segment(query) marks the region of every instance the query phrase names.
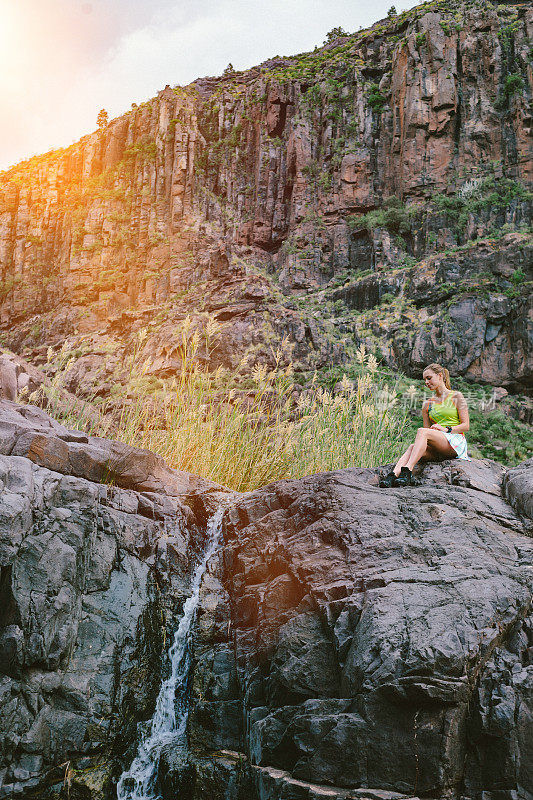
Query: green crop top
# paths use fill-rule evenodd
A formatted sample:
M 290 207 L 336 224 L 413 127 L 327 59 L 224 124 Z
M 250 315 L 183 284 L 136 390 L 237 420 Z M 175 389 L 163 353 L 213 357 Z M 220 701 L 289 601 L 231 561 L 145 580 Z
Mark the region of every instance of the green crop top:
M 441 403 L 430 402 L 428 409 L 428 414 L 432 421 L 443 426 L 448 426 L 453 427 L 459 425 L 460 421 L 457 408 L 453 402 L 454 391 L 451 391 Z

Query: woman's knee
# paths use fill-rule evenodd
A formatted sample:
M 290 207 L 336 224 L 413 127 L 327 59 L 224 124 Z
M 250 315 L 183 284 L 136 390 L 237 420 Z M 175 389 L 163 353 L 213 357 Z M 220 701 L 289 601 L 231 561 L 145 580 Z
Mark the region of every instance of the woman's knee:
M 427 438 L 429 430 L 428 428 L 420 427 L 422 428 L 418 428 L 416 436 L 418 437 L 416 438 Z

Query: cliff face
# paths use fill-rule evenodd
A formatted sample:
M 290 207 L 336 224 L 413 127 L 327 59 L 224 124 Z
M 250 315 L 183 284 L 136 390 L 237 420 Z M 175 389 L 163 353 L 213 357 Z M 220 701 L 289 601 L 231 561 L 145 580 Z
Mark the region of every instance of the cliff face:
M 137 721 L 150 717 L 160 684 L 167 628 L 173 629 L 189 590 L 191 565 L 203 543 L 206 508 L 215 506 L 212 484 L 172 470 L 153 454 L 69 431 L 36 408 L 2 401 L 0 407 L 0 694 L 3 712 L 0 727 L 0 796 L 57 797 L 74 783 L 74 793 L 97 800 L 99 782 L 109 781 L 110 771 L 95 754 L 120 755 L 135 741 Z M 76 772 L 88 766 L 88 776 Z
M 237 242 L 270 254 L 285 286 L 303 288 L 348 268 L 359 269 L 394 262 L 394 249 L 416 256 L 462 242 L 494 224 L 526 221 L 529 206 L 519 198 L 507 208 L 488 208 L 464 221 L 463 230 L 430 202 L 437 193 L 453 193 L 465 184 L 465 177 L 479 181 L 491 162 L 496 175 L 525 181 L 531 178 L 529 93 L 504 95 L 510 72 L 527 70 L 527 44 L 531 36 L 531 11 L 505 8 L 499 12 L 488 4 L 458 7 L 454 15 L 438 5 L 375 26 L 364 34 L 339 40 L 317 53 L 267 63 L 267 67 L 217 85 L 214 95 L 204 104 L 200 124 L 210 141 L 218 133 L 218 149 L 211 145 L 205 155 L 208 190 L 237 210 L 237 225 L 228 224 Z M 358 215 L 380 206 L 393 195 L 402 202 L 410 201 L 414 223 L 399 202 L 397 219 L 388 227 L 404 235 L 407 241 L 391 243 L 381 236 L 369 237 Z M 212 211 L 214 197 L 207 196 L 206 215 Z M 199 90 L 212 88 L 198 80 Z
M 144 273 L 170 267 L 189 241 L 184 229 L 192 211 L 192 189 L 194 146 L 197 133 L 195 105 L 189 93 L 168 90 L 160 94 L 156 101 L 134 110 L 69 148 L 33 159 L 3 175 L 2 251 L 3 283 L 3 320 L 14 320 L 35 310 L 35 304 L 44 311 L 60 301 L 82 305 L 111 298 L 119 305 L 150 297 L 155 280 Z M 174 276 L 171 269 L 168 277 L 171 282 Z
M 513 354 L 531 352 L 530 265 L 525 251 L 531 210 L 531 87 L 530 44 L 533 22 L 529 4 L 447 3 L 435 0 L 302 56 L 274 59 L 252 70 L 199 81 L 184 89 L 166 87 L 158 96 L 66 149 L 37 157 L 2 174 L 0 182 L 0 315 L 7 344 L 23 351 L 76 331 L 101 330 L 124 310 L 162 307 L 201 284 L 203 295 L 218 294 L 214 282 L 223 278 L 231 291 L 235 274 L 245 278 L 265 267 L 286 296 L 259 328 L 274 321 L 278 337 L 303 324 L 301 338 L 330 361 L 346 358 L 346 346 L 369 340 L 392 365 L 415 371 L 423 360 L 439 359 L 470 378 L 524 388 L 531 384 L 531 357 Z M 468 287 L 452 273 L 450 299 L 462 298 L 457 313 L 429 297 L 414 324 L 423 355 L 397 357 L 388 309 L 377 308 L 373 337 L 346 318 L 336 353 L 319 330 L 337 284 L 357 280 L 359 272 L 401 270 L 464 246 L 469 247 Z M 463 316 L 479 319 L 478 343 L 468 355 L 453 344 L 447 349 L 436 335 L 426 335 L 421 323 L 434 318 L 433 329 L 442 332 L 445 319 Z M 488 267 L 473 241 L 483 236 L 505 261 L 508 243 L 500 239 L 503 230 L 521 235 L 512 273 L 502 275 L 489 264 L 490 282 L 478 278 Z M 305 307 L 291 323 L 291 298 L 317 297 L 322 310 L 310 330 Z M 239 320 L 250 345 L 255 326 L 249 310 L 240 308 Z M 411 332 L 414 323 L 392 308 L 402 334 Z M 400 303 L 412 304 L 408 281 L 400 282 Z M 259 346 L 268 338 L 260 330 L 252 344 Z M 494 351 L 498 351 L 501 366 L 494 370 Z M 213 300 L 206 310 L 221 310 Z

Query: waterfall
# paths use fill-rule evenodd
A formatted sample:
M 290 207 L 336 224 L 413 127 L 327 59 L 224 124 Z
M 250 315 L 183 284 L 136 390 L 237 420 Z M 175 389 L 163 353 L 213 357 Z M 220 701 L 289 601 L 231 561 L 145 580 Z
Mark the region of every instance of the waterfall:
M 171 646 L 168 653 L 171 669 L 169 677 L 163 682 L 158 695 L 154 716 L 141 737 L 137 753 L 129 769 L 123 772 L 117 784 L 117 800 L 156 800 L 159 796 L 156 789 L 158 762 L 162 747 L 170 741 L 186 744 L 187 704 L 187 690 L 191 658 L 190 653 L 190 638 L 199 602 L 201 582 L 209 560 L 218 547 L 221 534 L 221 526 L 224 506 L 220 506 L 213 516 L 208 520 L 206 543 L 204 554 L 194 573 L 191 586 L 191 592 L 184 605 L 182 615 Z

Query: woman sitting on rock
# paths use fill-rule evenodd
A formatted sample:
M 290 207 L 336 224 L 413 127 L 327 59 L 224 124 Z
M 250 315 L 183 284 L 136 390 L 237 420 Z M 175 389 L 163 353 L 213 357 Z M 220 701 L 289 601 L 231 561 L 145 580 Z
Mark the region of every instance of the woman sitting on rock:
M 433 362 L 424 369 L 423 378 L 427 387 L 434 393 L 433 397 L 424 402 L 422 409 L 423 423 L 424 427 L 418 429 L 415 440 L 400 458 L 392 471 L 380 480 L 380 486 L 386 488 L 393 486 L 406 486 L 411 483 L 413 467 L 420 461 L 437 461 L 454 458 L 469 460 L 467 453 L 467 444 L 464 432 L 469 430 L 469 416 L 467 404 L 461 392 L 451 390 L 449 372 L 446 368 Z

